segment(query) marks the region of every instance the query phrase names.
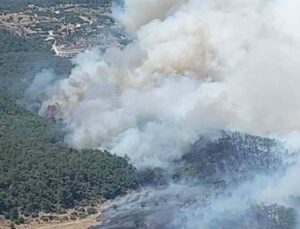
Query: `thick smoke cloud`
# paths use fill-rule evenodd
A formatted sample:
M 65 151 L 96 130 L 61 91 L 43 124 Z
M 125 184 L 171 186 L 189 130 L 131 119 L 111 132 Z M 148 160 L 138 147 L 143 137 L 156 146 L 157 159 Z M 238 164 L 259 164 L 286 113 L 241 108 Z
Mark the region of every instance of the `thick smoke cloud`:
M 105 148 L 122 156 L 127 155 L 138 169 L 150 166 L 168 167 L 171 161 L 180 158 L 198 138 L 199 134 L 207 133 L 214 135 L 216 130 L 232 130 L 279 138 L 291 152 L 299 152 L 300 108 L 300 29 L 300 3 L 292 0 L 212 0 L 208 1 L 192 0 L 125 0 L 123 11 L 115 10 L 115 17 L 133 33 L 134 40 L 123 49 L 111 47 L 104 53 L 97 50 L 91 50 L 77 56 L 73 61 L 75 66 L 68 78 L 56 82 L 47 87 L 44 85 L 53 82 L 52 72 L 46 72 L 39 74 L 28 94 L 44 91 L 46 98 L 42 104 L 39 114 L 65 121 L 68 131 L 65 141 L 75 148 Z M 289 206 L 289 196 L 299 196 L 299 163 L 297 162 L 282 174 L 276 174 L 272 177 L 259 177 L 232 191 L 229 196 L 209 200 L 210 208 L 199 208 L 199 202 L 179 213 L 186 216 L 187 229 L 209 224 L 213 218 L 227 218 L 225 212 L 235 215 L 247 210 L 252 202 L 279 203 Z M 173 192 L 175 187 L 171 186 L 165 192 Z M 41 80 L 42 75 L 46 75 L 45 80 Z
M 185 0 L 148 1 L 126 0 L 124 12 L 117 11 L 116 16 L 135 33 L 135 40 L 124 49 L 110 48 L 104 55 L 96 50 L 79 55 L 74 61 L 75 67 L 68 78 L 59 82 L 56 90 L 51 90 L 40 111 L 42 115 L 47 114 L 49 105 L 53 105 L 59 108 L 54 118 L 65 120 L 69 130 L 66 142 L 75 147 L 104 147 L 120 155 L 128 155 L 137 166 L 164 166 L 171 160 L 179 158 L 187 146 L 196 140 L 198 133 L 218 129 L 237 130 L 265 135 L 270 134 L 284 135 L 292 131 L 298 131 L 300 127 L 300 93 L 299 86 L 300 54 L 298 26 L 300 22 L 299 14 L 300 4 L 291 0 L 279 1 L 256 0 L 252 1 L 236 0 L 215 0 L 211 1 Z
M 135 31 L 141 26 L 146 24 L 155 19 L 164 19 L 176 9 L 181 3 L 188 2 L 187 0 L 166 0 L 162 1 L 156 0 L 133 0 L 129 1 L 125 1 L 124 7 L 126 8 L 126 12 L 119 12 L 115 9 L 116 18 L 121 20 L 123 24 L 125 24 L 128 29 Z
M 143 5 L 141 1 L 127 0 L 125 4 L 125 11 L 116 13 L 117 17 L 123 19 L 124 23 L 135 30 L 135 40 L 124 49 L 110 48 L 104 55 L 96 50 L 79 55 L 74 61 L 75 66 L 69 78 L 61 81 L 55 93 L 49 94 L 48 100 L 43 103 L 40 113 L 45 115 L 50 104 L 60 108 L 55 118 L 61 118 L 66 122 L 70 132 L 65 141 L 76 147 L 102 147 L 107 148 L 121 155 L 127 154 L 138 166 L 153 165 L 161 166 L 171 160 L 180 157 L 186 146 L 196 140 L 199 132 L 217 129 L 230 129 L 262 134 L 285 134 L 299 129 L 300 103 L 299 77 L 300 55 L 299 43 L 300 33 L 297 28 L 300 21 L 298 11 L 300 4 L 294 1 L 268 1 L 258 0 L 252 1 L 230 0 L 198 1 L 153 1 Z

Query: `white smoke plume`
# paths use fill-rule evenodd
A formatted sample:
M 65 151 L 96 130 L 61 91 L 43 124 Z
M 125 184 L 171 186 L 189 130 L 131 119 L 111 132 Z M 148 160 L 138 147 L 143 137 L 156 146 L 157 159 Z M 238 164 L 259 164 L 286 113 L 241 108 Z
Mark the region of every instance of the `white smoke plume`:
M 216 129 L 238 130 L 251 133 L 284 135 L 292 131 L 298 131 L 300 127 L 300 45 L 300 32 L 298 28 L 300 24 L 300 3 L 290 0 L 252 0 L 213 0 L 209 1 L 191 0 L 126 0 L 124 12 L 116 12 L 116 18 L 120 19 L 135 35 L 135 40 L 123 49 L 111 48 L 104 55 L 96 50 L 79 55 L 74 61 L 76 66 L 68 78 L 60 82 L 54 93 L 49 94 L 40 111 L 42 115 L 46 115 L 49 105 L 55 105 L 60 109 L 55 118 L 64 119 L 70 132 L 65 140 L 71 145 L 78 148 L 89 147 L 93 148 L 104 147 L 120 155 L 127 154 L 137 166 L 165 166 L 169 161 L 181 157 L 187 145 L 195 141 L 199 133 Z
M 115 16 L 134 36 L 134 40 L 124 48 L 110 48 L 104 54 L 96 49 L 79 55 L 73 60 L 75 67 L 69 77 L 53 84 L 46 90 L 47 96 L 40 110 L 41 115 L 49 116 L 55 106 L 54 118 L 65 121 L 68 130 L 66 142 L 75 148 L 105 148 L 121 156 L 127 155 L 136 167 L 166 167 L 172 161 L 181 157 L 189 146 L 197 140 L 200 133 L 214 132 L 214 130 L 234 130 L 279 138 L 294 152 L 299 151 L 300 109 L 300 2 L 291 0 L 129 0 L 125 0 L 123 11 L 115 10 Z M 239 211 L 248 208 L 250 199 L 265 202 L 278 202 L 288 205 L 287 199 L 291 195 L 299 196 L 299 163 L 295 163 L 283 176 L 260 178 L 239 188 L 230 197 L 212 201 L 211 217 L 222 215 L 224 211 Z M 201 225 L 191 213 L 204 210 L 197 207 L 186 211 L 192 218 L 187 223 L 195 223 L 190 228 Z M 45 85 L 35 81 L 38 88 Z
M 174 10 L 184 2 L 189 2 L 186 0 L 166 0 L 162 1 L 158 0 L 132 0 L 130 1 L 125 1 L 125 5 L 126 11 L 122 13 L 115 11 L 117 17 L 116 18 L 122 21 L 122 23 L 126 25 L 126 27 L 132 31 L 136 31 L 142 26 L 156 19 L 164 19 L 168 17 Z

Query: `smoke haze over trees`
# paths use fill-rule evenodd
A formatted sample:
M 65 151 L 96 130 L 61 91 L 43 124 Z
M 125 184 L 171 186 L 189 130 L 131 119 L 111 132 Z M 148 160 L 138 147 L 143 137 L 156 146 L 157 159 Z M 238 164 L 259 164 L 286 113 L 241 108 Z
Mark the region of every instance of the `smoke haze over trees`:
M 58 74 L 67 74 L 71 67 L 71 61 L 54 56 L 38 41 L 20 37 L 4 30 L 0 30 L 0 122 L 0 214 L 18 223 L 23 222 L 23 216 L 36 216 L 41 212 L 57 212 L 67 208 L 72 208 L 79 205 L 87 206 L 103 200 L 113 198 L 137 186 L 136 173 L 135 169 L 124 159 L 103 151 L 93 150 L 79 150 L 68 148 L 63 142 L 64 134 L 57 126 L 20 106 L 16 104 L 22 103 L 25 91 L 32 82 L 33 75 L 46 67 L 50 67 Z
M 182 171 L 192 175 L 197 174 L 210 181 L 211 185 L 202 184 L 191 187 L 189 178 L 182 184 L 172 183 L 164 190 L 155 189 L 150 191 L 143 197 L 135 197 L 133 202 L 120 201 L 116 210 L 110 207 L 102 221 L 112 228 L 118 228 L 121 222 L 131 228 L 143 225 L 150 227 L 160 222 L 161 228 L 215 228 L 210 225 L 234 225 L 231 220 L 241 217 L 245 226 L 260 224 L 250 220 L 254 211 L 273 228 L 282 228 L 283 222 L 272 222 L 281 216 L 276 214 L 290 215 L 287 228 L 295 228 L 299 204 L 291 204 L 290 196 L 299 196 L 299 144 L 300 105 L 299 100 L 300 45 L 299 22 L 300 4 L 290 0 L 265 1 L 217 0 L 208 1 L 188 0 L 125 0 L 123 9 L 113 9 L 115 18 L 124 24 L 133 37 L 132 42 L 123 48 L 112 47 L 104 53 L 94 49 L 80 55 L 74 59 L 74 68 L 68 77 L 47 86 L 41 94 L 45 99 L 41 104 L 40 115 L 47 116 L 54 106 L 56 112 L 50 112 L 53 119 L 64 121 L 69 129 L 65 139 L 66 143 L 76 148 L 105 148 L 127 158 L 139 169 L 158 167 L 164 169 L 162 173 L 158 170 L 143 173 L 153 183 L 164 184 L 164 175 L 174 172 L 173 163 L 185 159 L 193 163 L 184 165 Z M 241 137 L 238 133 L 231 141 L 240 143 L 233 146 L 219 134 L 224 130 L 228 132 L 242 132 L 259 135 L 263 137 Z M 268 138 L 276 138 L 282 146 L 274 151 L 292 162 L 277 168 L 278 161 Z M 196 148 L 201 135 L 207 136 L 213 147 Z M 274 172 L 260 174 L 256 169 L 276 168 Z M 191 147 L 199 154 L 190 156 Z M 165 203 L 157 206 L 149 202 Z M 142 219 L 135 225 L 134 218 Z M 221 142 L 217 144 L 213 140 L 219 138 Z M 228 179 L 223 171 L 229 171 Z M 290 155 L 296 155 L 291 160 Z
M 124 25 L 132 37 L 126 47 L 111 47 L 104 51 L 94 48 L 75 57 L 71 63 L 58 58 L 47 60 L 45 69 L 33 69 L 30 80 L 23 79 L 28 87 L 26 91 L 20 80 L 23 75 L 13 67 L 14 62 L 3 58 L 3 95 L 1 99 L 1 144 L 5 150 L 1 158 L 3 162 L 0 184 L 1 194 L 5 202 L 1 202 L 2 213 L 13 219 L 18 218 L 19 213 L 36 210 L 49 211 L 70 207 L 97 199 L 111 199 L 143 184 L 143 189 L 112 201 L 103 211 L 95 228 L 156 228 L 160 229 L 195 228 L 246 228 L 295 229 L 299 224 L 300 200 L 300 144 L 300 107 L 299 96 L 300 48 L 299 17 L 300 3 L 291 0 L 273 1 L 213 0 L 209 1 L 187 0 L 125 0 L 122 8 L 113 9 L 115 19 Z M 27 53 L 35 60 L 35 53 L 44 53 L 39 48 L 27 49 L 25 40 L 19 37 L 12 44 L 12 56 L 21 54 L 23 62 Z M 17 101 L 40 114 L 41 118 L 19 107 L 7 96 L 10 88 L 19 89 L 26 97 Z M 65 132 L 60 132 L 49 119 L 63 125 Z M 35 185 L 42 187 L 50 185 L 50 189 L 41 188 L 33 191 Z M 9 54 L 11 48 L 0 42 Z M 117 154 L 112 155 L 100 148 Z M 28 170 L 28 175 L 19 172 Z

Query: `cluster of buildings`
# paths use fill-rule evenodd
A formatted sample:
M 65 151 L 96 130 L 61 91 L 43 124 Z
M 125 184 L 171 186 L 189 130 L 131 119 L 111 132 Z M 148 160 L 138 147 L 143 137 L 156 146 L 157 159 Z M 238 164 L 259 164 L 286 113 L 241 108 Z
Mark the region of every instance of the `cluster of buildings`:
M 114 29 L 117 27 L 110 15 L 111 5 L 107 3 L 96 7 L 90 7 L 86 5 L 74 4 L 57 5 L 54 7 L 43 7 L 32 5 L 28 5 L 27 9 L 23 12 L 5 13 L 0 13 L 0 27 L 11 31 L 21 36 L 37 37 L 52 45 L 52 50 L 56 55 L 64 57 L 72 57 L 77 54 L 98 43 L 105 45 L 118 44 L 118 39 L 109 33 L 109 36 L 103 35 L 110 29 Z M 106 37 L 105 42 L 99 40 L 104 36 Z

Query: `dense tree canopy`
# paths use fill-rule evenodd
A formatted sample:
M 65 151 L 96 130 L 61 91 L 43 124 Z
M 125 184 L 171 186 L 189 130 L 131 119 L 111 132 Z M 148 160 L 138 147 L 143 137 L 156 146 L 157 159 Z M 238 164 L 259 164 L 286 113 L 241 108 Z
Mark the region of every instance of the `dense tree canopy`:
M 53 55 L 48 46 L 43 44 L 41 41 L 29 38 L 25 38 L 14 34 L 0 28 L 0 51 L 1 49 L 0 58 L 0 91 L 16 98 L 23 98 L 25 90 L 30 84 L 35 74 L 46 68 L 51 68 L 59 75 L 64 75 L 68 74 L 72 67 L 70 60 L 61 58 Z
M 0 29 L 0 162 L 0 213 L 15 221 L 22 222 L 21 215 L 28 216 L 36 216 L 40 211 L 49 212 L 56 212 L 62 209 L 71 208 L 80 204 L 87 205 L 103 199 L 109 199 L 125 193 L 129 189 L 135 188 L 137 184 L 135 168 L 128 163 L 126 159 L 121 158 L 104 151 L 94 150 L 76 150 L 68 147 L 63 144 L 64 133 L 56 127 L 54 123 L 49 122 L 22 107 L 17 105 L 24 95 L 25 90 L 31 82 L 34 75 L 44 67 L 50 67 L 59 74 L 67 74 L 71 67 L 70 61 L 52 55 L 39 41 L 23 38 Z
M 135 170 L 125 159 L 109 154 L 111 153 L 95 150 L 77 150 L 65 147 L 62 143 L 62 134 L 56 130 L 56 128 L 35 115 L 15 105 L 13 101 L 6 96 L 0 95 L 0 102 L 0 210 L 0 214 L 5 214 L 14 219 L 16 212 L 20 212 L 26 215 L 36 214 L 40 211 L 56 211 L 61 208 L 71 208 L 80 203 L 98 200 L 102 198 L 110 199 L 124 193 L 128 190 L 136 186 Z

